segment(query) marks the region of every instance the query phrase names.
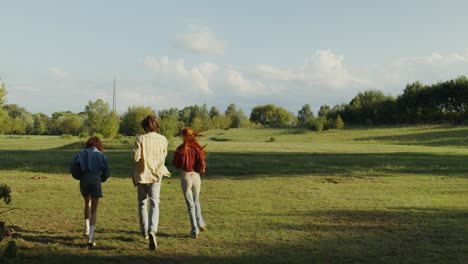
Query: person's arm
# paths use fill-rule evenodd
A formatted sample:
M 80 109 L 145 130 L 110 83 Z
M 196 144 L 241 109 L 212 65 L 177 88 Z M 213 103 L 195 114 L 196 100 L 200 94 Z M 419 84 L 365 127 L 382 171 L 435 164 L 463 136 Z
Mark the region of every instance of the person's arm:
M 173 166 L 177 169 L 181 169 L 182 165 L 182 157 L 179 151 L 179 148 L 177 148 L 174 152 L 174 154 L 172 162 Z
M 205 157 L 203 153 L 203 150 L 198 150 L 197 153 L 197 162 L 199 163 L 200 169 L 200 175 L 204 176 L 206 173 L 206 166 Z
M 139 136 L 135 141 L 133 148 L 134 154 L 134 158 L 133 156 L 134 163 L 137 163 L 142 157 L 142 147 L 141 142 Z
M 75 180 L 80 180 L 81 174 L 81 169 L 79 161 L 79 154 L 77 154 L 72 160 L 70 163 L 70 172 L 73 178 L 77 179 Z
M 101 182 L 105 182 L 110 176 L 110 168 L 109 163 L 107 158 L 103 153 L 103 159 L 104 167 L 101 173 Z

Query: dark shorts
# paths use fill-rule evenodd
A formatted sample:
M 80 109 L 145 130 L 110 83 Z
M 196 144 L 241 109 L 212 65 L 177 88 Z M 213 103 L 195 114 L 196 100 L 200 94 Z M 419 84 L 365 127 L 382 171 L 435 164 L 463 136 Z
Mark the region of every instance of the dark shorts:
M 99 198 L 103 197 L 102 192 L 101 183 L 90 183 L 80 182 L 80 190 L 81 194 L 83 197 L 87 197 L 88 195 L 94 198 Z

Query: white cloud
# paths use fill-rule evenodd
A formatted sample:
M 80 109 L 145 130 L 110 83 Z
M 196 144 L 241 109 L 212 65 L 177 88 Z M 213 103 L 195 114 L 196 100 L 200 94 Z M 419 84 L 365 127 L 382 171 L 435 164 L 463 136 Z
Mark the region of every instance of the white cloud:
M 71 75 L 67 73 L 60 69 L 56 67 L 49 67 L 48 70 L 49 74 L 50 74 L 55 77 L 62 79 L 69 78 L 70 76 Z
M 258 80 L 252 80 L 248 78 L 241 72 L 231 67 L 227 68 L 222 68 L 215 64 L 207 62 L 200 63 L 191 67 L 187 67 L 183 59 L 179 59 L 171 61 L 166 57 L 158 58 L 148 56 L 143 59 L 143 64 L 153 72 L 157 78 L 159 85 L 166 83 L 170 86 L 172 90 L 179 90 L 184 89 L 188 92 L 192 90 L 200 92 L 205 95 L 216 96 L 230 95 L 241 96 L 248 96 L 259 95 L 265 93 L 266 89 L 262 82 Z
M 296 70 L 285 70 L 269 65 L 255 65 L 255 71 L 258 76 L 275 80 L 288 81 L 301 81 L 310 86 L 319 86 L 327 88 L 346 88 L 346 87 L 369 83 L 369 81 L 350 73 L 344 65 L 344 57 L 335 54 L 329 50 L 318 50 L 312 57 L 307 59 L 302 67 Z
M 371 67 L 363 67 L 363 72 L 372 79 L 372 83 L 376 86 L 375 88 L 390 92 L 395 95 L 401 94 L 407 84 L 418 81 L 428 84 L 434 83 L 440 81 L 444 81 L 456 78 L 461 75 L 468 75 L 468 49 L 462 53 L 454 52 L 444 53 L 438 52 L 434 52 L 430 54 L 422 56 L 402 57 L 390 62 Z
M 344 55 L 336 54 L 329 50 L 318 50 L 305 60 L 303 64 L 293 68 L 279 67 L 275 65 L 259 64 L 244 68 L 232 66 L 224 66 L 206 62 L 190 65 L 183 59 L 171 60 L 167 57 L 157 58 L 149 56 L 143 59 L 144 65 L 150 69 L 156 76 L 156 86 L 164 88 L 164 99 L 158 99 L 161 103 L 178 107 L 195 103 L 207 103 L 207 105 L 236 103 L 248 108 L 261 104 L 271 103 L 283 106 L 292 111 L 296 111 L 306 103 L 317 109 L 324 104 L 333 105 L 349 101 L 360 91 L 371 89 L 378 89 L 395 96 L 401 94 L 406 84 L 418 80 L 424 83 L 431 83 L 441 80 L 449 80 L 468 73 L 468 52 L 450 53 L 435 52 L 426 56 L 399 58 L 391 62 L 374 65 L 358 65 L 353 67 L 346 65 Z
M 232 69 L 225 69 L 224 72 L 225 73 L 224 77 L 225 82 L 230 86 L 235 89 L 235 93 L 239 95 L 246 96 L 257 96 L 265 93 L 265 87 L 263 83 L 259 81 L 255 81 L 246 79 L 242 73 L 236 70 Z
M 279 69 L 274 66 L 262 64 L 259 64 L 254 66 L 256 74 L 264 78 L 268 78 L 273 79 L 285 81 L 288 80 L 295 80 L 296 78 L 295 74 L 287 70 Z
M 210 87 L 210 80 L 214 79 L 214 75 L 218 70 L 218 66 L 215 64 L 206 62 L 189 68 L 185 66 L 185 61 L 182 59 L 178 59 L 174 62 L 170 62 L 168 57 L 163 57 L 159 59 L 151 56 L 146 56 L 143 60 L 144 65 L 150 69 L 156 76 L 163 78 L 167 78 L 174 81 L 178 79 L 187 82 L 191 85 L 193 85 L 200 91 L 208 95 L 213 94 L 213 90 Z
M 401 58 L 397 62 L 405 66 L 412 65 L 449 65 L 459 63 L 468 63 L 468 49 L 463 53 L 458 53 L 454 52 L 445 54 L 442 54 L 438 52 L 434 52 L 430 55 Z
M 176 47 L 198 53 L 210 55 L 223 55 L 225 50 L 226 45 L 225 41 L 217 38 L 212 31 L 208 28 L 197 28 L 195 27 L 189 32 L 182 34 L 177 34 L 173 42 Z

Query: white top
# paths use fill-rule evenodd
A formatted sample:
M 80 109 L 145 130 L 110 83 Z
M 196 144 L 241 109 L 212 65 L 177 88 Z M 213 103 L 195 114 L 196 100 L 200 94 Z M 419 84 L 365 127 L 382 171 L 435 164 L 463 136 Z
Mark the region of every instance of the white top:
M 133 149 L 134 153 L 134 162 L 133 181 L 135 185 L 140 184 L 145 184 L 159 182 L 163 176 L 171 177 L 171 174 L 165 166 L 165 159 L 167 155 L 168 141 L 164 136 L 154 132 L 150 132 L 139 136 L 135 141 Z

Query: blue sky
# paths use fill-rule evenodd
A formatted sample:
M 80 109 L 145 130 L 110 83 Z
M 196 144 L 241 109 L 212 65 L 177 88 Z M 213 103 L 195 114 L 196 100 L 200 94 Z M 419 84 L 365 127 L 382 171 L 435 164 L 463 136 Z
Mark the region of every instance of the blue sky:
M 131 106 L 149 106 L 157 110 L 205 103 L 225 111 L 228 104 L 234 103 L 248 113 L 254 105 L 270 103 L 282 106 L 295 113 L 305 104 L 309 104 L 316 110 L 323 104 L 332 105 L 349 102 L 360 90 L 379 89 L 390 95 L 400 95 L 406 84 L 416 81 L 431 83 L 468 75 L 468 35 L 466 31 L 468 2 L 462 1 L 253 1 L 9 1 L 0 0 L 0 77 L 7 86 L 9 103 L 19 105 L 34 113 L 41 112 L 49 114 L 59 111 L 82 112 L 88 102 L 100 98 L 112 104 L 112 79 L 116 72 L 118 93 L 118 112 L 123 113 Z

